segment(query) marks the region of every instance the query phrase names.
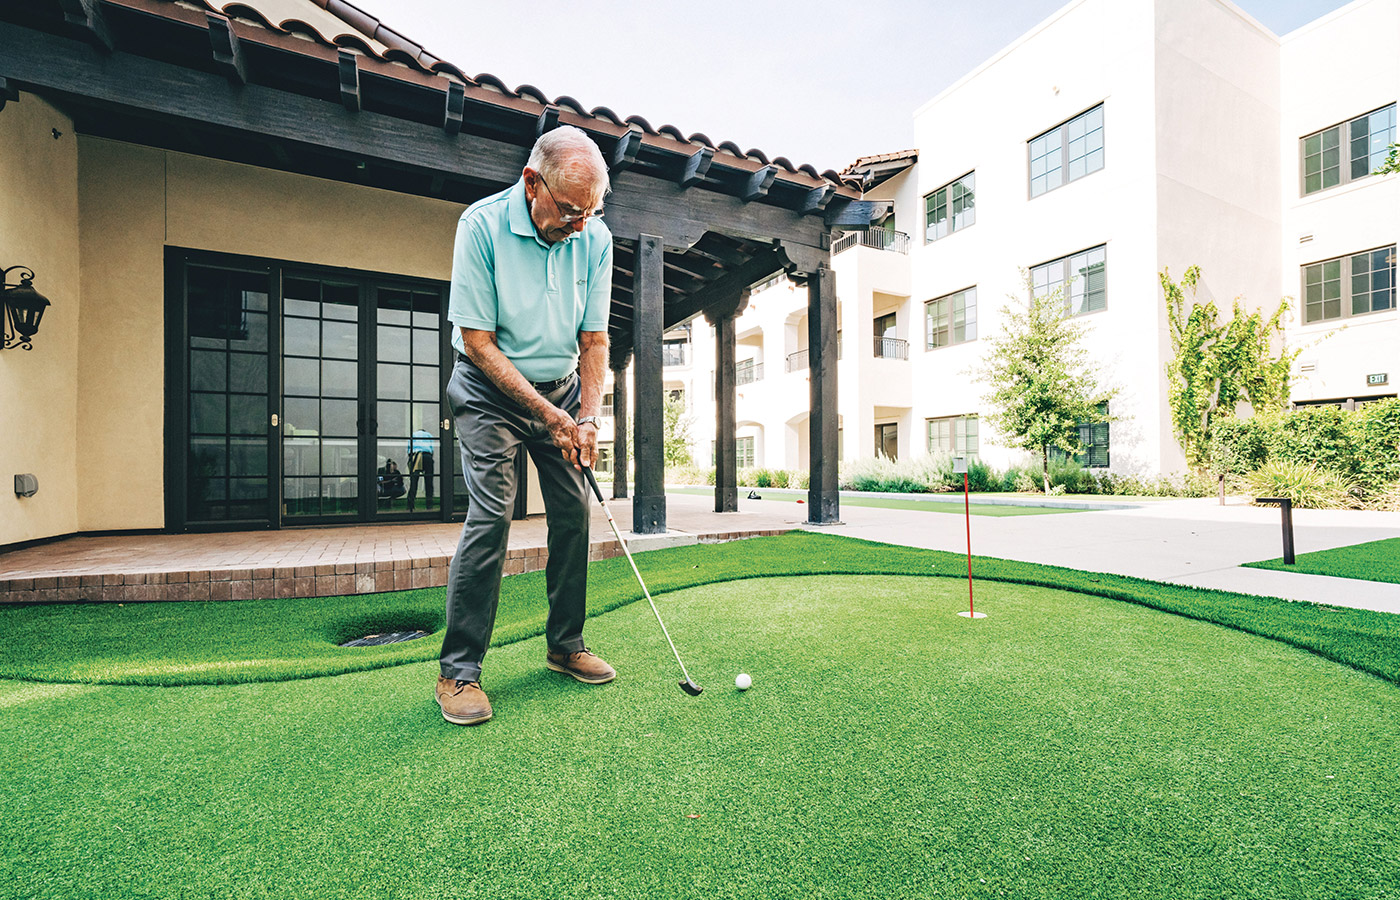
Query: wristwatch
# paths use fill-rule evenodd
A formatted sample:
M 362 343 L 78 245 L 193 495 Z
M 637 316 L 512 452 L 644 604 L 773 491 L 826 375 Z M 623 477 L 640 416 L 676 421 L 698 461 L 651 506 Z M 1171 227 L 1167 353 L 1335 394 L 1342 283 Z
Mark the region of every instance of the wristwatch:
M 576 425 L 590 424 L 594 425 L 595 429 L 599 427 L 599 417 L 595 416 L 585 416 L 576 420 Z

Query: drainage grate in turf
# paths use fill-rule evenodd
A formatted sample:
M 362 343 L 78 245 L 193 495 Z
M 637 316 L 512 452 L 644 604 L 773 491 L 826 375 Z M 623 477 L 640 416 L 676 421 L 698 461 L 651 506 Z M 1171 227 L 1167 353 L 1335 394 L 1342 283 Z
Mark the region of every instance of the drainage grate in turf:
M 339 646 L 345 647 L 352 647 L 375 646 L 408 641 L 427 636 L 428 632 L 421 630 L 376 634 L 369 635 L 349 641 Z

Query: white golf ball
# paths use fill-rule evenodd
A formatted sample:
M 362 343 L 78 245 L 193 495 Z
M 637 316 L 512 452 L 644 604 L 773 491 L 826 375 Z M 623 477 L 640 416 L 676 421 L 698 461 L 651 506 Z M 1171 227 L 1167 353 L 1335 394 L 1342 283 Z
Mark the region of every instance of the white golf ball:
M 735 680 L 736 687 L 740 690 L 746 690 L 750 688 L 752 684 L 752 679 L 747 673 L 740 673 Z

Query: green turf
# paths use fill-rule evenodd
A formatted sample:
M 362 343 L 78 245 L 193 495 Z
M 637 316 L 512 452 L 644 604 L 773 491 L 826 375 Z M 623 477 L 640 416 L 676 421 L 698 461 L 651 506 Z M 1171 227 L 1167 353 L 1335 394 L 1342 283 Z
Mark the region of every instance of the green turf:
M 169 689 L 0 682 L 0 797 L 0 898 L 604 898 L 944 898 L 1393 898 L 1400 883 L 1400 771 L 1394 763 L 1400 724 L 1400 692 L 1392 685 L 1279 643 L 1106 598 L 1021 585 L 984 585 L 979 622 L 958 618 L 966 585 L 941 578 L 831 576 L 718 583 L 657 598 L 703 696 L 686 698 L 647 604 L 633 604 L 590 622 L 587 636 L 621 671 L 617 683 L 589 688 L 543 670 L 539 637 L 492 650 L 484 679 L 498 717 L 472 730 L 443 724 L 431 698 L 432 662 L 304 681 Z M 737 671 L 752 673 L 756 686 L 742 695 L 730 686 Z
M 1338 548 L 1295 555 L 1295 565 L 1286 565 L 1281 558 L 1244 564 L 1256 568 L 1358 579 L 1380 582 L 1400 583 L 1400 538 L 1391 538 Z
M 0 632 L 20 638 L 0 642 L 0 678 L 63 682 L 164 685 L 277 681 L 383 668 L 438 658 L 440 636 L 389 646 L 345 649 L 336 644 L 368 633 L 415 628 L 436 632 L 443 622 L 443 588 L 392 594 L 214 603 L 90 604 L 0 607 Z M 1368 610 L 1341 609 L 974 556 L 975 578 L 1058 587 L 1138 603 L 1273 638 L 1400 683 L 1400 617 Z M 916 574 L 966 579 L 965 555 L 875 543 L 828 534 L 794 532 L 779 536 L 639 553 L 637 563 L 653 593 L 756 576 L 815 574 Z M 502 645 L 543 633 L 546 612 L 542 571 L 504 579 L 493 644 Z M 593 616 L 643 598 L 625 559 L 619 557 L 590 566 L 589 610 Z
M 909 510 L 950 514 L 967 514 L 989 517 L 1009 517 L 1080 512 L 1085 510 L 1063 507 L 1048 507 L 1001 504 L 971 503 L 965 510 L 962 498 L 956 500 L 915 500 L 895 498 L 865 497 L 842 494 L 840 504 L 851 506 Z M 797 503 L 806 501 L 801 495 L 772 492 L 764 493 L 764 489 L 757 489 L 763 501 L 775 501 Z M 712 488 L 675 488 L 667 488 L 668 493 L 696 495 L 708 495 L 714 493 Z

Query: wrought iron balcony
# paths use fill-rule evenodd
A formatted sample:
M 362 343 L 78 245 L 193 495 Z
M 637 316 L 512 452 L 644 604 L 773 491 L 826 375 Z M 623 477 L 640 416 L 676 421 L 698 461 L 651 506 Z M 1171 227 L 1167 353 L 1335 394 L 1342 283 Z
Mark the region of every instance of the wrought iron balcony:
M 851 247 L 859 245 L 881 250 L 887 250 L 908 255 L 910 243 L 910 236 L 902 232 L 890 232 L 877 228 L 866 231 L 853 231 L 845 233 L 832 244 L 832 254 L 835 255 Z
M 875 337 L 874 342 L 874 356 L 878 358 L 899 359 L 908 359 L 908 342 L 901 339 Z

